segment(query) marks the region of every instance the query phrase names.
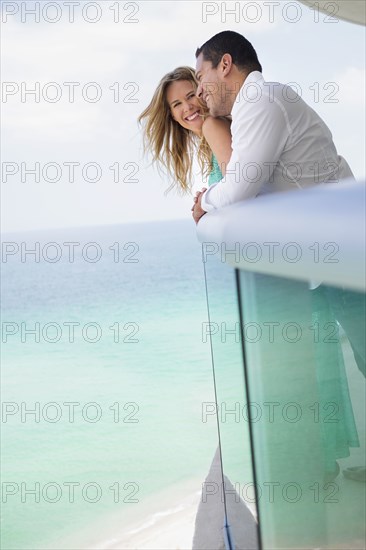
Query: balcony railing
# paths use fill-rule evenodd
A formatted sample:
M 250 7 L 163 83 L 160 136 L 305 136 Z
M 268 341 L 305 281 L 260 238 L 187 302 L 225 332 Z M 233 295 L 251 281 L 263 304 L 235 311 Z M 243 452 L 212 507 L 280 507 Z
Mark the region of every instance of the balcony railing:
M 306 548 L 349 549 L 364 547 L 365 527 L 365 485 L 363 481 L 365 457 L 365 187 L 362 183 L 345 182 L 314 187 L 310 190 L 268 196 L 237 204 L 204 216 L 198 224 L 198 235 L 201 242 L 207 289 L 209 320 L 203 328 L 203 338 L 210 338 L 216 390 L 216 404 L 206 403 L 206 415 L 217 414 L 220 442 L 218 453 L 204 488 L 207 512 L 211 501 L 221 504 L 219 515 L 227 548 L 300 549 Z M 196 539 L 196 548 L 202 547 Z

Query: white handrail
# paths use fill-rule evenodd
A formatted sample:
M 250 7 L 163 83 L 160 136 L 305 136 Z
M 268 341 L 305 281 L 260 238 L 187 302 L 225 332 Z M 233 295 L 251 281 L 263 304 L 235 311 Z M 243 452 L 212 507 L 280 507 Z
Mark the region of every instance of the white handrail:
M 203 260 L 206 261 L 209 256 L 216 255 L 220 260 L 240 269 L 301 280 L 311 280 L 362 291 L 366 291 L 365 222 L 365 182 L 345 181 L 335 183 L 318 185 L 304 190 L 264 195 L 211 212 L 203 216 L 197 225 L 197 236 L 203 244 Z

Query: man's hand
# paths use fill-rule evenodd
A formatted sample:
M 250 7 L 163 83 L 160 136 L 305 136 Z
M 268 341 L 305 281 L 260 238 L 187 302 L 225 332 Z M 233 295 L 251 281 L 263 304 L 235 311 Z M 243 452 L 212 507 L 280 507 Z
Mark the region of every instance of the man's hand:
M 194 198 L 194 204 L 191 209 L 193 218 L 196 224 L 197 224 L 201 217 L 205 214 L 206 214 L 206 211 L 201 208 L 201 203 L 202 197 L 207 188 L 202 188 L 201 192 L 196 192 L 196 196 Z

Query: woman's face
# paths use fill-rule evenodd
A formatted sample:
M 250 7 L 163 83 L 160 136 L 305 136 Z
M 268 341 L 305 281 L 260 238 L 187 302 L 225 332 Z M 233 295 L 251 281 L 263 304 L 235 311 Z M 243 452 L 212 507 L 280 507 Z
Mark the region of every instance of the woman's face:
M 199 135 L 201 134 L 202 125 L 203 123 L 202 110 L 198 99 L 195 94 L 196 90 L 194 85 L 191 81 L 185 80 L 172 82 L 168 87 L 166 93 L 166 97 L 173 119 L 177 121 L 181 126 Z

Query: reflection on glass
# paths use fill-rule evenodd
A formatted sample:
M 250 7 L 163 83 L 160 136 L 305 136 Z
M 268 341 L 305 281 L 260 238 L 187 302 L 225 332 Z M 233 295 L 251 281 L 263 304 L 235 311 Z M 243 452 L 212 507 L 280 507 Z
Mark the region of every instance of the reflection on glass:
M 358 293 L 319 285 L 311 290 L 308 283 L 239 271 L 242 323 L 241 330 L 244 336 L 245 363 L 252 407 L 259 412 L 252 420 L 253 448 L 261 536 L 264 548 L 306 548 L 351 549 L 364 547 L 365 489 L 364 479 L 365 453 L 365 395 L 364 390 L 365 340 L 365 296 Z
M 207 404 L 207 420 L 217 414 L 220 438 L 221 460 L 219 450 L 216 456 L 216 467 L 220 462 L 221 498 L 223 505 L 223 522 L 229 526 L 230 548 L 301 549 L 305 548 L 348 549 L 364 549 L 365 520 L 365 295 L 351 290 L 241 271 L 233 272 L 216 254 L 204 256 L 209 315 L 209 321 L 203 329 L 203 338 L 211 340 L 217 404 Z

